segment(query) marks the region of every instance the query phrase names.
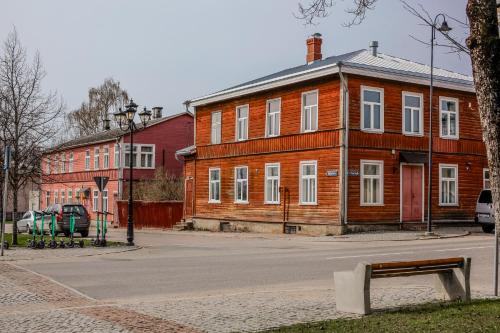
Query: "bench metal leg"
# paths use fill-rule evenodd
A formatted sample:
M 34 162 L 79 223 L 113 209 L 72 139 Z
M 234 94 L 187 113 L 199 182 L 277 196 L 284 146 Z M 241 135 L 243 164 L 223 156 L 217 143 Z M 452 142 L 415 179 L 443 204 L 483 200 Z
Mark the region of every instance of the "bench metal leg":
M 359 263 L 353 271 L 334 272 L 336 303 L 336 309 L 339 311 L 360 314 L 367 314 L 371 312 L 370 303 L 370 289 L 371 267 L 369 263 Z
M 461 300 L 467 302 L 471 301 L 470 286 L 470 279 L 471 257 L 464 257 L 464 268 L 456 268 L 452 270 L 448 273 L 440 273 L 435 276 L 435 288 L 438 293 L 441 293 L 444 300 Z

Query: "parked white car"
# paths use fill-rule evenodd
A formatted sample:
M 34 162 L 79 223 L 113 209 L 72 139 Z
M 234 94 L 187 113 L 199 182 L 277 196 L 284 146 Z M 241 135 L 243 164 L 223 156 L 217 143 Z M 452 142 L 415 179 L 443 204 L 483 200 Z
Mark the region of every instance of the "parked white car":
M 495 222 L 494 215 L 492 207 L 492 195 L 490 189 L 485 189 L 481 191 L 476 204 L 475 218 L 475 222 L 480 224 L 482 228 L 485 233 L 491 233 L 495 228 Z
M 17 221 L 17 228 L 20 233 L 26 232 L 32 234 L 34 222 L 34 217 L 36 213 L 37 224 L 36 224 L 38 233 L 42 224 L 41 222 L 42 216 L 41 212 L 37 211 L 27 211 L 23 216 L 21 220 Z M 50 232 L 50 225 L 51 217 L 47 215 L 45 217 L 44 228 L 43 226 L 44 232 Z

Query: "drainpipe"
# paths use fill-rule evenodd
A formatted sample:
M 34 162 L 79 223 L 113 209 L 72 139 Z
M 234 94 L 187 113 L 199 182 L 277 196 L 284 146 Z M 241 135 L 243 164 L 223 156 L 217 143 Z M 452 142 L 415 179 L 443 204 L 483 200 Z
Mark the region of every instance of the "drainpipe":
M 337 64 L 339 71 L 339 75 L 341 83 L 342 111 L 342 132 L 341 155 L 342 153 L 341 160 L 342 171 L 341 178 L 342 185 L 341 187 L 342 195 L 340 196 L 341 200 L 341 225 L 343 226 L 347 225 L 348 221 L 348 149 L 349 127 L 349 94 L 347 81 L 342 72 L 342 62 L 338 62 Z

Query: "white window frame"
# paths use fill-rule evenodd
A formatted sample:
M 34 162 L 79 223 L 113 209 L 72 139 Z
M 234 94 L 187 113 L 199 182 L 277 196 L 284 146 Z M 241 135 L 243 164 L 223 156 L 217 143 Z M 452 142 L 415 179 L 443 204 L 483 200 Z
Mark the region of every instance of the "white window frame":
M 103 212 L 108 212 L 108 206 L 109 202 L 108 195 L 108 190 L 106 189 L 102 191 L 102 198 L 103 206 L 102 208 Z
M 244 104 L 246 105 L 240 105 L 236 107 L 235 112 L 235 140 L 238 141 L 244 141 L 248 140 L 249 123 L 250 109 L 249 104 Z M 247 113 L 246 117 L 241 117 L 240 114 L 240 110 L 241 110 L 245 108 Z M 240 125 L 239 127 L 240 122 L 242 122 L 244 126 L 241 128 L 244 128 L 244 133 L 240 133 Z
M 360 100 L 360 108 L 361 116 L 360 127 L 362 131 L 372 133 L 384 133 L 384 113 L 385 115 L 384 108 L 385 110 L 384 103 L 384 88 L 382 88 L 367 86 L 362 85 L 360 91 L 361 89 Z M 364 91 L 372 91 L 380 93 L 380 103 L 372 102 L 364 102 Z M 372 128 L 364 128 L 364 107 L 365 103 L 370 105 L 371 124 Z M 380 106 L 380 129 L 373 128 L 374 122 L 374 110 L 373 106 L 379 104 Z
M 280 163 L 266 163 L 265 166 L 265 170 L 264 195 L 265 199 L 264 203 L 267 204 L 280 204 L 280 175 L 281 177 Z M 270 200 L 270 198 L 268 198 L 268 182 L 269 180 L 273 181 L 277 181 L 277 200 Z M 270 177 L 268 168 L 274 168 L 272 167 L 277 167 L 278 171 L 278 175 L 276 176 L 271 176 Z
M 73 191 L 72 189 L 68 189 L 67 192 L 67 197 L 68 203 L 72 203 L 73 197 Z
M 100 151 L 99 147 L 94 147 L 94 170 L 99 170 L 100 164 Z
M 234 169 L 234 203 L 241 204 L 248 204 L 249 202 L 249 171 L 248 166 L 236 166 Z M 238 197 L 238 193 L 237 189 L 239 183 L 244 184 L 242 183 L 246 182 L 246 200 L 239 199 Z M 240 169 L 246 169 L 246 179 L 238 179 L 237 176 L 239 168 Z
M 61 204 L 65 204 L 66 202 L 66 195 L 64 190 L 61 190 L 60 192 Z
M 46 174 L 49 175 L 50 175 L 51 171 L 51 161 L 49 156 L 46 160 Z
M 209 198 L 208 202 L 211 203 L 221 203 L 221 168 L 217 167 L 211 167 L 213 168 L 209 168 Z M 212 199 L 212 183 L 217 183 L 218 189 L 219 198 L 217 199 Z M 218 171 L 219 175 L 219 180 L 212 180 L 211 177 L 212 171 Z
M 103 146 L 103 169 L 109 169 L 109 147 L 110 146 L 107 145 Z
M 86 149 L 85 154 L 85 170 L 90 170 L 90 162 L 91 158 L 90 153 L 90 149 Z
M 360 163 L 360 206 L 384 206 L 384 160 L 361 160 Z M 379 192 L 380 202 L 374 203 L 364 202 L 364 178 L 375 179 L 379 179 L 380 181 Z M 374 165 L 378 165 L 380 169 L 380 175 L 364 175 L 364 165 Z
M 51 192 L 52 191 L 46 191 L 45 201 L 46 205 L 46 209 L 47 208 L 50 206 Z
M 60 162 L 60 169 L 61 167 L 60 172 L 61 174 L 66 172 L 66 155 L 65 153 L 61 153 Z
M 140 144 L 138 145 L 137 158 L 136 164 L 138 169 L 154 169 L 155 167 L 155 144 Z M 143 166 L 142 163 L 142 157 L 143 155 L 147 156 L 151 155 L 151 166 Z M 148 147 L 152 148 L 152 152 L 144 152 L 143 154 L 142 149 L 144 147 Z
M 222 141 L 222 111 L 213 111 L 211 114 L 211 134 L 210 132 L 211 138 L 211 144 L 220 144 Z M 219 114 L 219 122 L 214 122 L 214 115 L 217 115 L 215 114 Z
M 281 119 L 281 98 L 273 98 L 275 99 L 270 99 L 266 101 L 266 117 L 265 136 L 268 137 L 275 137 L 280 135 Z M 279 106 L 279 110 L 271 113 L 270 107 L 270 103 L 278 102 Z M 270 134 L 271 126 L 273 126 L 272 128 L 273 132 L 274 133 Z M 277 122 L 276 120 L 277 117 Z
M 301 93 L 301 133 L 308 133 L 317 131 L 319 127 L 318 121 L 319 111 L 319 89 L 309 91 Z M 309 109 L 313 109 L 311 108 L 316 107 L 315 121 L 316 127 L 317 128 L 305 129 L 305 124 L 304 120 L 306 113 L 306 108 Z M 311 94 L 316 94 L 316 104 L 305 106 L 305 97 Z M 311 116 L 311 122 L 309 123 L 312 123 L 312 118 Z
M 423 112 L 423 94 L 405 91 L 403 91 L 402 94 L 402 131 L 404 135 L 409 136 L 423 136 L 424 131 Z M 405 108 L 409 108 L 411 113 L 410 118 L 410 126 L 413 130 L 414 124 L 413 119 L 414 121 L 413 113 L 417 111 L 419 112 L 419 132 L 410 131 L 410 132 L 406 131 L 406 115 Z M 418 97 L 420 100 L 420 108 L 410 107 L 405 106 L 405 97 L 407 96 L 414 97 Z
M 443 96 L 439 96 L 439 137 L 445 139 L 459 139 L 459 99 L 457 98 L 447 97 Z M 442 101 L 445 101 L 454 102 L 456 106 L 456 111 L 448 111 L 442 110 Z M 450 113 L 454 113 L 456 114 L 455 118 L 456 124 L 456 135 L 449 135 L 451 126 L 450 125 Z M 448 123 L 448 135 L 443 135 L 442 132 L 442 115 L 443 113 L 447 113 L 448 120 L 447 125 Z
M 124 144 L 123 150 L 124 162 L 123 166 L 128 169 L 130 166 L 131 161 L 133 165 L 133 169 L 140 168 L 138 164 L 138 153 L 140 149 L 140 145 L 136 144 L 133 145 L 133 148 L 135 148 L 135 151 L 131 150 L 130 148 L 130 144 Z M 128 152 L 129 157 L 127 160 L 126 156 Z
M 69 161 L 68 170 L 69 172 L 73 172 L 74 170 L 74 154 L 75 153 L 71 152 L 69 154 Z
M 92 210 L 93 212 L 97 212 L 98 211 L 99 201 L 99 193 L 98 189 L 93 189 L 92 194 Z M 97 196 L 96 194 L 97 192 Z
M 318 199 L 317 197 L 319 181 L 318 183 L 318 170 L 317 161 L 315 160 L 311 160 L 309 161 L 301 161 L 299 164 L 299 204 L 302 205 L 317 205 Z M 303 201 L 303 180 L 305 179 L 313 179 L 315 180 L 315 184 L 314 201 L 307 202 Z M 310 175 L 303 175 L 303 166 L 305 165 L 314 165 L 315 169 L 315 174 L 314 176 Z
M 483 168 L 483 189 L 490 189 L 491 187 L 490 173 L 488 168 Z M 490 186 L 486 187 L 486 181 L 488 181 L 489 185 Z M 486 173 L 488 173 L 488 179 L 486 179 Z
M 441 164 L 440 162 L 439 167 L 439 206 L 459 206 L 459 181 L 458 168 L 458 164 Z M 443 180 L 449 181 L 454 179 L 455 183 L 455 200 L 457 200 L 453 203 L 446 203 L 442 202 L 442 184 Z M 454 168 L 455 170 L 455 178 L 449 178 L 443 179 L 442 174 L 442 169 L 446 169 L 444 168 Z
M 119 144 L 115 144 L 114 147 L 114 168 L 119 168 L 120 166 L 121 155 L 120 153 L 121 151 L 120 146 Z
M 54 193 L 54 204 L 59 204 L 59 194 L 58 190 L 55 190 Z

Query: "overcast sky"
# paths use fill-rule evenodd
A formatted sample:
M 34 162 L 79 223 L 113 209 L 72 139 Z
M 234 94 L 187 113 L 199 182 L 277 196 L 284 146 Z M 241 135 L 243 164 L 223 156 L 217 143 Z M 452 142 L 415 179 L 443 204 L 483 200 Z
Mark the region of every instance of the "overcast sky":
M 98 0 L 1 0 L 0 39 L 4 40 L 15 25 L 22 42 L 32 55 L 36 50 L 40 52 L 47 74 L 43 84 L 45 90 L 57 91 L 66 102 L 68 111 L 77 107 L 86 99 L 88 88 L 99 85 L 106 77 L 112 77 L 120 82 L 139 105 L 164 106 L 167 114 L 183 111 L 183 101 L 287 68 L 305 63 L 305 39 L 317 31 L 323 35 L 323 57 L 335 55 L 366 48 L 371 40 L 378 40 L 380 52 L 428 64 L 430 60 L 430 48 L 412 39 L 409 34 L 429 41 L 431 30 L 402 8 L 399 0 L 380 0 L 374 11 L 369 12 L 365 21 L 359 26 L 348 28 L 342 26 L 350 17 L 344 11 L 353 0 L 337 1 L 329 17 L 322 19 L 314 26 L 306 26 L 294 17 L 299 0 Z M 407 0 L 412 5 L 422 4 L 433 16 L 441 11 L 465 22 L 465 0 Z M 465 56 L 459 57 L 445 49 L 438 49 L 435 56 L 437 66 L 470 75 L 470 60 Z M 453 27 L 452 35 L 464 40 L 468 32 L 450 19 L 449 25 Z

